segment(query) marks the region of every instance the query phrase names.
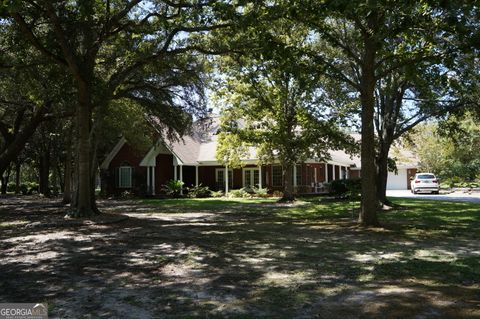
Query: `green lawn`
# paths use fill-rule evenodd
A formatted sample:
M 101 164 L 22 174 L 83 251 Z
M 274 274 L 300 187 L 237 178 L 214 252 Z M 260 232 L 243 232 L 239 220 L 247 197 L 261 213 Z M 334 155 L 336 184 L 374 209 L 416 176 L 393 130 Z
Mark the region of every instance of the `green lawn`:
M 434 306 L 431 298 L 439 298 L 462 300 L 457 294 L 466 294 L 475 305 L 480 304 L 480 293 L 475 291 L 480 282 L 480 208 L 479 204 L 403 199 L 391 199 L 396 204 L 402 205 L 400 209 L 378 213 L 382 228 L 364 229 L 356 226 L 356 219 L 351 210 L 352 204 L 344 201 L 334 201 L 321 198 L 300 198 L 295 205 L 281 205 L 272 200 L 243 199 L 239 200 L 225 199 L 185 199 L 147 202 L 156 206 L 159 213 L 190 212 L 196 210 L 232 214 L 239 218 L 238 228 L 233 220 L 229 226 L 230 236 L 239 242 L 258 241 L 270 246 L 272 255 L 286 265 L 282 270 L 290 279 L 277 279 L 265 292 L 272 301 L 263 306 L 275 308 L 289 300 L 287 309 L 301 302 L 295 299 L 314 300 L 319 294 L 334 304 L 343 295 L 353 294 L 357 291 L 378 291 L 389 287 L 394 291 L 415 292 L 404 300 L 404 306 L 412 310 L 411 315 L 424 305 Z M 277 287 L 288 286 L 290 281 L 296 282 L 295 297 L 291 296 L 289 290 Z M 328 284 L 319 284 L 318 272 L 323 277 L 337 278 Z M 385 293 L 385 300 L 398 297 L 395 293 Z M 256 224 L 247 223 L 250 231 L 243 229 L 246 220 Z M 447 312 L 449 317 L 453 312 Z
M 7 208 L 0 208 L 0 301 L 46 300 L 52 308 L 52 317 L 89 317 L 92 309 L 106 318 L 146 318 L 150 317 L 189 318 L 480 318 L 480 205 L 476 204 L 403 199 L 392 199 L 402 209 L 380 212 L 379 218 L 383 227 L 366 229 L 357 226 L 351 203 L 319 197 L 301 198 L 293 204 L 279 204 L 273 199 L 180 199 L 125 201 L 100 201 L 101 210 L 129 214 L 129 220 L 113 224 L 78 227 L 54 226 L 54 218 L 61 218 L 65 214 L 43 199 L 29 204 L 12 202 Z M 46 227 L 24 227 L 27 223 L 43 221 L 46 209 L 51 211 Z M 93 295 L 88 301 L 89 307 L 84 307 L 86 298 Z

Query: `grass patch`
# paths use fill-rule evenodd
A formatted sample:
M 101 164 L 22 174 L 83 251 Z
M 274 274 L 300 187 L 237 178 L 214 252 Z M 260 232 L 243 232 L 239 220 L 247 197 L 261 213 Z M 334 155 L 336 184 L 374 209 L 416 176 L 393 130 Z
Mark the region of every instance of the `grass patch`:
M 473 203 L 445 202 L 414 199 L 392 199 L 399 209 L 379 212 L 380 228 L 367 229 L 357 226 L 357 216 L 351 212 L 352 203 L 320 197 L 300 198 L 293 204 L 278 204 L 275 199 L 234 199 L 228 198 L 143 200 L 133 204 L 129 202 L 119 208 L 118 212 L 142 211 L 125 222 L 98 228 L 71 229 L 54 234 L 54 228 L 40 234 L 27 228 L 24 232 L 32 231 L 34 236 L 25 236 L 25 243 L 0 242 L 5 265 L 0 273 L 0 298 L 12 293 L 22 300 L 50 294 L 46 287 L 59 287 L 60 294 L 71 285 L 70 278 L 87 283 L 92 290 L 109 285 L 99 296 L 99 305 L 114 301 L 123 307 L 144 308 L 152 304 L 174 318 L 205 317 L 253 318 L 257 317 L 278 318 L 334 318 L 338 317 L 353 318 L 409 318 L 419 314 L 434 314 L 444 318 L 461 317 L 473 318 L 477 315 L 480 286 L 479 205 Z M 26 293 L 23 286 L 17 284 L 18 273 L 22 273 L 28 283 L 48 278 L 48 285 L 38 285 L 38 290 Z M 51 275 L 50 269 L 61 269 L 63 276 Z M 43 267 L 32 268 L 31 260 L 37 260 Z M 75 305 L 61 306 L 53 310 L 59 312 Z M 124 294 L 117 295 L 118 288 L 124 290 Z
M 143 204 L 152 205 L 159 208 L 161 210 L 166 210 L 179 209 L 183 211 L 202 210 L 223 209 L 231 207 L 238 207 L 238 205 L 250 205 L 266 203 L 275 203 L 277 199 L 267 198 L 181 198 L 177 199 L 146 199 L 139 201 Z

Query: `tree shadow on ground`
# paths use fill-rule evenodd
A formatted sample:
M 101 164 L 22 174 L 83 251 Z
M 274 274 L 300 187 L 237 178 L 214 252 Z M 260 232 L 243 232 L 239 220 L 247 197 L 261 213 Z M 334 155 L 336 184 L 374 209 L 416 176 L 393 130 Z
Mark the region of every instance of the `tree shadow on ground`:
M 222 317 L 240 318 L 263 317 L 288 318 L 396 318 L 415 317 L 474 318 L 479 316 L 478 247 L 471 246 L 468 235 L 445 237 L 442 242 L 432 241 L 397 225 L 390 229 L 369 231 L 357 228 L 353 220 L 341 208 L 332 206 L 335 218 L 323 212 L 315 212 L 315 206 L 295 207 L 283 206 L 263 208 L 241 203 L 222 209 L 209 209 L 189 212 L 159 213 L 158 208 L 131 202 L 102 202 L 103 208 L 114 207 L 124 213 L 130 212 L 130 219 L 116 224 L 67 227 L 26 228 L 22 226 L 9 227 L 0 236 L 0 300 L 6 302 L 45 301 L 50 303 L 51 317 L 148 318 Z M 40 220 L 51 213 L 61 215 L 62 207 L 55 203 L 33 201 L 32 206 L 22 203 L 19 211 L 14 204 L 0 208 L 1 221 L 20 219 L 30 222 Z

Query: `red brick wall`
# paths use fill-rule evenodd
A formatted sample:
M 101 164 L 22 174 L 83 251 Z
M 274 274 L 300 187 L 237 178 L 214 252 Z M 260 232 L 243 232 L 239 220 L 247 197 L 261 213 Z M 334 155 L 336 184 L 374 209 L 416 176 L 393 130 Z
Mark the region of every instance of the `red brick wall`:
M 112 160 L 109 167 L 118 167 L 122 166 L 125 162 L 132 166 L 138 166 L 140 162 L 143 158 L 145 155 L 145 153 L 135 149 L 129 145 L 128 144 L 124 144 L 124 145 L 119 151 L 115 157 Z
M 354 179 L 356 178 L 360 178 L 360 170 L 356 169 L 357 170 L 349 170 L 349 178 Z
M 116 169 L 121 166 L 132 166 L 134 169 L 132 189 L 127 189 L 137 193 L 142 192 L 142 190 L 146 188 L 146 167 L 140 167 L 139 164 L 145 155 L 143 151 L 138 150 L 126 143 L 123 146 L 112 160 L 109 167 L 108 171 L 103 173 L 103 177 L 105 180 L 105 188 L 107 195 L 117 195 L 126 190 L 117 187 L 115 175 L 116 173 Z
M 337 165 L 334 166 L 335 170 L 335 180 L 337 180 L 341 179 L 340 171 L 340 167 Z
M 217 189 L 216 185 L 215 176 L 215 166 L 200 166 L 199 169 L 199 183 L 200 183 L 205 186 L 208 186 L 210 189 L 215 190 Z
M 169 154 L 160 154 L 156 157 L 155 178 L 155 191 L 157 194 L 161 192 L 162 187 L 170 180 L 172 180 L 174 176 L 173 167 L 173 155 Z

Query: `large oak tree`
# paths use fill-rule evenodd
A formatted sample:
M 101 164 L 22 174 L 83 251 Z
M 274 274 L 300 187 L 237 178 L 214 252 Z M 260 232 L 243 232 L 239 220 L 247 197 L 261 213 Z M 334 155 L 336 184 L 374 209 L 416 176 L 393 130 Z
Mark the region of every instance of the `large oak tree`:
M 93 184 L 95 149 L 95 128 L 97 124 L 93 121 L 96 110 L 103 108 L 115 99 L 129 99 L 144 107 L 145 113 L 157 116 L 157 120 L 171 133 L 177 131 L 181 133 L 187 128 L 190 118 L 187 113 L 202 110 L 202 91 L 201 60 L 193 52 L 206 51 L 192 35 L 225 26 L 214 19 L 216 2 L 207 3 L 192 1 L 143 1 L 139 0 L 123 1 L 39 1 L 18 2 L 9 7 L 9 17 L 21 33 L 35 49 L 70 74 L 75 84 L 76 96 L 75 108 L 77 132 L 76 136 L 77 186 L 73 216 L 87 216 L 97 213 L 93 191 Z

